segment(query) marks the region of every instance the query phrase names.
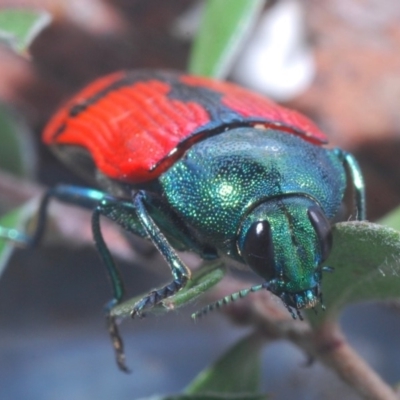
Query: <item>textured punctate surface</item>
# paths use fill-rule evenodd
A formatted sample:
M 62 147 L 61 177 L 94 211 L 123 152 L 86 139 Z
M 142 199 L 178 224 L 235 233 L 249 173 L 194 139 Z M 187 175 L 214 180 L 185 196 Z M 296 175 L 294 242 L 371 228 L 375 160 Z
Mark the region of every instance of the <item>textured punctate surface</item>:
M 252 208 L 264 201 L 268 201 L 275 197 L 298 194 L 316 199 L 328 218 L 332 218 L 337 211 L 341 201 L 345 185 L 345 174 L 342 165 L 333 153 L 322 148 L 311 144 L 295 136 L 274 130 L 263 130 L 247 128 L 238 129 L 218 135 L 196 144 L 186 153 L 184 157 L 162 176 L 160 180 L 165 190 L 165 194 L 173 209 L 177 211 L 194 231 L 203 233 L 201 239 L 218 246 L 229 254 L 232 252 L 233 242 L 227 242 L 227 238 L 235 240 L 240 222 Z

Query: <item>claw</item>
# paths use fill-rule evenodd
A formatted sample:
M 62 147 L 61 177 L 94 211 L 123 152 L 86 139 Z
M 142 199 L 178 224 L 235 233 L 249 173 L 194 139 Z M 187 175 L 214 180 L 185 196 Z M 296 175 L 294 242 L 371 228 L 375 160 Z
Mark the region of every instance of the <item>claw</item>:
M 143 312 L 144 310 L 153 308 L 156 305 L 160 303 L 165 299 L 173 295 L 181 289 L 184 283 L 180 280 L 176 279 L 168 285 L 160 289 L 154 290 L 149 293 L 135 304 L 130 314 L 132 318 L 138 317 L 142 319 L 145 315 Z
M 126 364 L 126 357 L 125 357 L 123 341 L 120 335 L 118 327 L 116 321 L 115 317 L 112 317 L 109 313 L 106 318 L 107 324 L 107 328 L 111 338 L 116 358 L 117 366 L 118 364 L 119 369 L 126 373 L 130 373 L 131 371 Z

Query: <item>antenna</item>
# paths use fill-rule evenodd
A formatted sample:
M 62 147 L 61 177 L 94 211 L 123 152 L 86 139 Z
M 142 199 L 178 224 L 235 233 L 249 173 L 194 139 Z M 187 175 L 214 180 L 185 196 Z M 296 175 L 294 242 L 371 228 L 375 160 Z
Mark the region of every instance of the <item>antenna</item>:
M 192 319 L 196 319 L 201 317 L 216 309 L 218 309 L 228 304 L 243 298 L 247 296 L 248 294 L 259 291 L 263 289 L 268 289 L 270 283 L 266 282 L 259 285 L 252 286 L 251 288 L 241 290 L 225 297 L 217 301 L 206 306 L 200 310 L 192 314 Z

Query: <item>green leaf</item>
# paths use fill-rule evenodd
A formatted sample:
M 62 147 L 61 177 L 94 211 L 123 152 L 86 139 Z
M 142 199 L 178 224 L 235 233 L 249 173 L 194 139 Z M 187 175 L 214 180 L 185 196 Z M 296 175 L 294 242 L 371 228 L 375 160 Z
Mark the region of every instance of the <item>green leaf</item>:
M 212 393 L 239 394 L 254 394 L 259 391 L 260 377 L 260 360 L 261 348 L 265 341 L 261 335 L 251 334 L 242 340 L 233 347 L 210 367 L 200 373 L 184 392 L 188 394 L 208 394 Z
M 266 0 L 236 0 L 232 1 L 220 0 L 208 0 L 204 11 L 202 23 L 198 34 L 194 43 L 189 64 L 189 71 L 194 74 L 219 78 L 224 78 L 251 29 L 255 23 L 260 12 Z
M 10 107 L 0 103 L 0 168 L 20 177 L 27 177 L 31 178 L 34 174 L 36 161 L 36 154 L 32 138 L 27 126 L 24 123 L 20 115 L 16 114 Z
M 333 273 L 325 272 L 323 276 L 322 287 L 323 297 L 327 310 L 316 315 L 311 310 L 307 312 L 312 324 L 319 324 L 325 320 L 337 318 L 339 311 L 349 304 L 360 301 L 384 300 L 400 296 L 400 233 L 392 229 L 376 224 L 365 222 L 346 222 L 336 224 L 333 229 L 333 240 L 334 245 L 330 256 L 325 264 L 334 268 Z
M 29 46 L 39 33 L 51 23 L 51 15 L 45 11 L 33 10 L 17 8 L 1 9 L 0 12 L 0 41 L 4 42 L 8 45 L 15 51 L 20 54 L 25 54 Z
M 159 315 L 183 306 L 193 301 L 218 283 L 224 277 L 226 270 L 222 262 L 218 260 L 213 262 L 204 263 L 202 267 L 193 274 L 192 278 L 183 289 L 173 296 L 166 299 L 158 305 L 146 311 L 146 314 L 152 314 Z M 128 300 L 114 307 L 111 311 L 111 315 L 118 318 L 124 318 L 129 317 L 134 306 L 145 294 L 144 294 Z
M 0 239 L 0 278 L 4 271 L 13 250 L 13 244 L 8 241 Z M 17 211 L 8 214 L 1 218 L 0 219 L 0 234 L 3 234 L 4 230 L 2 227 L 10 228 L 18 225 L 19 215 Z
M 5 215 L 0 218 L 0 278 L 4 271 L 11 255 L 16 246 L 14 240 L 20 240 L 20 236 L 25 237 L 21 232 L 24 228 L 28 219 L 32 216 L 33 210 L 36 209 L 36 202 L 28 202 L 23 206 Z

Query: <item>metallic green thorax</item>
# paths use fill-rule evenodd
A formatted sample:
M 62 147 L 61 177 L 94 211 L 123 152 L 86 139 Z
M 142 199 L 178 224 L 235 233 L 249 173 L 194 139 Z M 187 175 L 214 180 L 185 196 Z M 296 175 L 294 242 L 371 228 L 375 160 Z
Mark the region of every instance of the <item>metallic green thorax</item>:
M 211 244 L 224 254 L 237 258 L 236 238 L 241 222 L 249 212 L 261 203 L 285 196 L 301 195 L 315 200 L 321 207 L 329 219 L 334 217 L 341 203 L 346 182 L 344 167 L 334 152 L 311 144 L 293 135 L 278 131 L 241 128 L 208 139 L 193 146 L 182 159 L 160 178 L 167 201 L 191 229 L 191 233 L 197 240 Z
M 245 264 L 241 252 L 247 229 L 255 220 L 267 220 L 271 226 L 275 261 L 275 276 L 271 282 L 277 295 L 286 292 L 295 293 L 315 287 L 319 283 L 320 275 L 321 251 L 318 239 L 307 214 L 308 207 L 317 204 L 329 220 L 336 215 L 341 203 L 346 184 L 346 173 L 342 162 L 335 151 L 313 145 L 294 135 L 275 130 L 264 130 L 252 128 L 239 128 L 210 138 L 193 146 L 182 159 L 159 178 L 162 189 L 163 200 L 173 212 L 166 215 L 156 206 L 160 214 L 153 213 L 153 217 L 169 238 L 179 238 L 181 248 L 191 249 L 206 257 L 225 255 Z

